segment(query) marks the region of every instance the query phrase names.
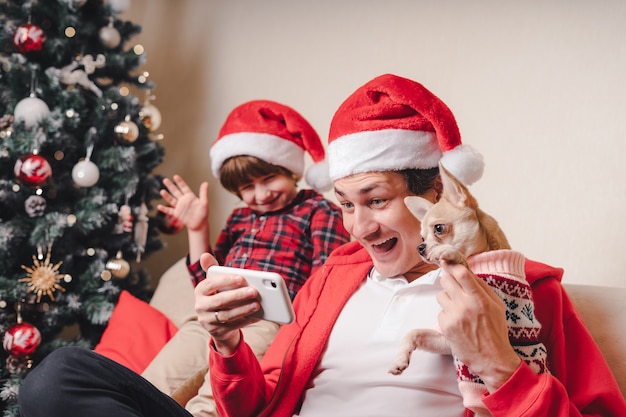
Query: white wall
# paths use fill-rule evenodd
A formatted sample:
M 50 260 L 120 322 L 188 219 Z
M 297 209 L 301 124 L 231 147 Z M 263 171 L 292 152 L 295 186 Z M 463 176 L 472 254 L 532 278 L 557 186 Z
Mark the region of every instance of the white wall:
M 132 40 L 147 47 L 147 69 L 157 84 L 155 105 L 161 109 L 164 119 L 161 132 L 165 134 L 166 160 L 158 172 L 168 176 L 180 172 L 196 190 L 202 180 L 210 178 L 208 150 L 229 110 L 243 101 L 260 98 L 282 101 L 302 112 L 325 138 L 333 112 L 352 91 L 375 76 L 388 72 L 418 80 L 440 97 L 455 113 L 464 141 L 481 150 L 487 162 L 483 179 L 471 188 L 485 210 L 498 218 L 514 247 L 533 259 L 566 268 L 565 282 L 625 287 L 626 262 L 622 241 L 626 233 L 626 165 L 623 161 L 626 150 L 626 3 L 621 0 L 575 1 L 516 1 L 334 0 L 301 1 L 285 0 L 133 0 L 124 17 L 143 26 L 142 34 Z M 187 252 L 185 232 L 166 238 L 170 247 L 145 262 L 155 276 Z M 211 179 L 211 221 L 214 239 L 236 200 Z

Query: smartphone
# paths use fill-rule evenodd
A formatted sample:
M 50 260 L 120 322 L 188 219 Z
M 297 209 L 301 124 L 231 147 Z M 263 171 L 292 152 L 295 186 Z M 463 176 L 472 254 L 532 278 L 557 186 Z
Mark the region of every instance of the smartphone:
M 290 323 L 296 318 L 286 285 L 281 275 L 274 272 L 219 266 L 210 266 L 207 271 L 207 277 L 219 274 L 234 274 L 243 276 L 249 285 L 257 289 L 259 293 L 261 307 L 259 311 L 255 312 L 251 316 L 266 320 L 284 324 Z

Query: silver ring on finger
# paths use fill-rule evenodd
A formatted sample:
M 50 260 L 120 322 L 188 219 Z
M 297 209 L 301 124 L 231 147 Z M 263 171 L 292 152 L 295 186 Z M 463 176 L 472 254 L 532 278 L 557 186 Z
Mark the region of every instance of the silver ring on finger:
M 214 311 L 215 318 L 217 323 L 222 324 L 224 324 L 228 321 L 224 321 L 220 320 L 219 315 L 219 311 Z

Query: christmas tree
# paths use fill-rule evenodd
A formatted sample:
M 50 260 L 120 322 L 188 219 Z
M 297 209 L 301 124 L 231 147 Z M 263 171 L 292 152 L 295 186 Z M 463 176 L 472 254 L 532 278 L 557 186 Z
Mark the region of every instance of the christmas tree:
M 133 45 L 130 41 L 142 28 L 120 18 L 124 2 L 96 0 L 0 0 L 0 16 L 2 27 L 0 34 L 0 330 L 4 348 L 0 352 L 0 397 L 3 416 L 19 416 L 16 400 L 21 380 L 52 350 L 65 345 L 77 345 L 93 348 L 99 340 L 122 290 L 127 290 L 140 299 L 148 300 L 151 295 L 149 277 L 139 264 L 142 258 L 163 247 L 158 231 L 163 229 L 163 219 L 151 214 L 161 186 L 161 178 L 151 172 L 163 159 L 163 150 L 156 132 L 160 123 L 160 112 L 151 102 L 154 87 L 140 67 L 146 62 L 141 45 Z

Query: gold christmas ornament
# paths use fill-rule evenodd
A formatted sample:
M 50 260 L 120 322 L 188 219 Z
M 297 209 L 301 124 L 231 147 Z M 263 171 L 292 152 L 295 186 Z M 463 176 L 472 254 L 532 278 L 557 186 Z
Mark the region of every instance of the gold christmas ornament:
M 160 112 L 157 107 L 151 104 L 144 104 L 142 108 L 139 113 L 140 120 L 149 132 L 153 132 L 157 130 L 161 125 L 162 117 Z
M 139 132 L 137 125 L 131 121 L 127 117 L 127 119 L 119 123 L 114 129 L 117 138 L 127 143 L 132 143 L 138 138 Z
M 50 299 L 54 301 L 54 294 L 55 290 L 66 291 L 58 282 L 65 277 L 65 274 L 60 274 L 59 269 L 62 264 L 62 260 L 54 265 L 50 262 L 50 252 L 49 250 L 42 262 L 37 256 L 33 255 L 33 266 L 29 267 L 21 264 L 21 268 L 27 272 L 27 276 L 18 281 L 28 283 L 28 288 L 27 292 L 34 293 L 37 297 L 37 303 L 41 301 L 42 296 L 47 295 Z
M 114 278 L 121 279 L 125 279 L 129 275 L 130 271 L 130 266 L 128 262 L 122 258 L 122 252 L 118 250 L 116 257 L 109 260 L 105 265 L 106 268 Z M 105 280 L 104 277 L 100 276 Z

